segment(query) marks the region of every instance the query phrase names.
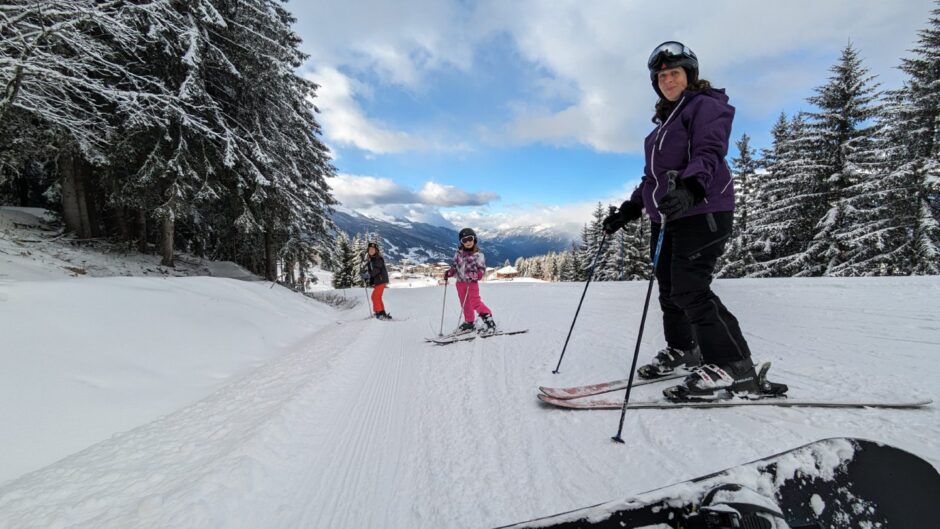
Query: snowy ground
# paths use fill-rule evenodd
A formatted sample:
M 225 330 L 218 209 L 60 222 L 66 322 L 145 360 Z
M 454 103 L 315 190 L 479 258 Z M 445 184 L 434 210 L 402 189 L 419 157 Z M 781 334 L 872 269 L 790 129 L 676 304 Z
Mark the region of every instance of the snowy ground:
M 535 398 L 538 385 L 568 385 L 620 378 L 629 364 L 647 283 L 592 283 L 559 376 L 552 374 L 584 284 L 484 283 L 481 293 L 503 329 L 530 328 L 529 334 L 437 347 L 422 342 L 439 331 L 443 287 L 390 289 L 384 298 L 394 323 L 366 319 L 365 302 L 343 312 L 266 283 L 213 278 L 53 278 L 0 255 L 0 423 L 0 529 L 199 527 L 239 528 L 490 527 L 611 500 L 735 465 L 829 436 L 855 436 L 893 444 L 940 464 L 940 405 L 917 411 L 789 409 L 631 411 L 624 425 L 625 446 L 613 443 L 619 411 L 568 411 L 544 407 Z M 739 319 L 757 359 L 774 361 L 771 377 L 790 384 L 793 397 L 873 397 L 920 395 L 939 398 L 940 277 L 923 278 L 743 280 L 717 281 L 716 289 Z M 644 336 L 643 361 L 663 342 L 655 309 Z M 445 328 L 454 327 L 458 317 L 453 290 L 447 293 Z M 656 386 L 635 389 L 634 399 L 653 398 Z M 360 289 L 346 292 L 350 298 L 364 296 Z

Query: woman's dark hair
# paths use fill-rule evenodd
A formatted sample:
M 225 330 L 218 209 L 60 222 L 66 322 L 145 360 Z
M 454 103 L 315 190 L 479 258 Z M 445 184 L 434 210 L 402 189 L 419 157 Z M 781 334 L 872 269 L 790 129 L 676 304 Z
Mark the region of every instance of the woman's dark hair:
M 370 242 L 367 246 L 367 256 L 368 254 L 368 249 L 373 247 L 376 251 L 376 256 L 380 256 L 381 254 L 380 250 L 377 244 L 378 243 Z
M 655 113 L 651 121 L 656 124 L 664 123 L 674 109 L 678 101 L 670 101 L 662 96 L 657 102 L 655 106 Z M 686 91 L 695 92 L 700 92 L 708 90 L 712 88 L 711 84 L 708 80 L 702 79 L 698 79 L 687 86 Z

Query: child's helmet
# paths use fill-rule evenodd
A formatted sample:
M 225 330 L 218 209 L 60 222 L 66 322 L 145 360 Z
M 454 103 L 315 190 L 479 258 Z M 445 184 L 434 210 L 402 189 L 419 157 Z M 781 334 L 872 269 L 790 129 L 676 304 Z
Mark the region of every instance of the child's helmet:
M 462 241 L 464 238 L 468 237 L 472 237 L 476 240 L 476 235 L 474 231 L 470 228 L 464 228 L 459 232 L 458 239 Z

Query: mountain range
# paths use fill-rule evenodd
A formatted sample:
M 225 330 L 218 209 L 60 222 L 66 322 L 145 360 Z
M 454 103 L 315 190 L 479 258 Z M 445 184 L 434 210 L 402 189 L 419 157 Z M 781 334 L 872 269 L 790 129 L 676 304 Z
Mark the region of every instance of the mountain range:
M 406 259 L 419 263 L 449 261 L 457 248 L 457 228 L 445 227 L 402 219 L 387 221 L 363 215 L 353 211 L 336 211 L 332 218 L 338 228 L 351 235 L 358 233 L 377 233 L 382 241 L 381 250 L 389 261 L 394 263 Z M 573 240 L 570 236 L 548 228 L 532 226 L 528 227 L 514 227 L 509 230 L 477 231 L 479 243 L 490 266 L 501 265 L 507 260 L 512 263 L 519 257 L 530 257 L 569 249 Z

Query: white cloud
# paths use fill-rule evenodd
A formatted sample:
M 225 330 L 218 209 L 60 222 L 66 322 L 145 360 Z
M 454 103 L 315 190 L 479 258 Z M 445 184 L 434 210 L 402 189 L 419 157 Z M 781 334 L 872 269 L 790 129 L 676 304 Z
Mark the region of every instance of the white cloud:
M 290 4 L 301 20 L 298 29 L 317 72 L 311 77 L 321 84 L 324 130 L 328 140 L 379 154 L 420 150 L 464 149 L 482 140 L 492 143 L 585 144 L 599 151 L 637 152 L 648 129 L 654 98 L 644 63 L 652 47 L 667 39 L 679 39 L 692 47 L 700 58 L 703 76 L 726 88 L 740 114 L 776 115 L 781 105 L 806 96 L 811 87 L 823 83 L 841 48 L 850 40 L 860 49 L 867 65 L 884 80 L 899 79 L 894 67 L 911 46 L 933 7 L 933 0 L 906 0 L 900 3 L 880 0 L 797 0 L 776 3 L 721 0 L 705 3 L 683 3 L 680 9 L 664 10 L 660 4 L 603 0 L 592 1 L 486 0 L 468 4 L 459 0 L 419 0 L 402 5 L 376 0 L 337 2 L 322 0 Z M 479 124 L 448 125 L 452 130 L 415 130 L 409 122 L 386 123 L 365 114 L 355 100 L 393 86 L 421 97 L 438 73 L 451 69 L 475 77 L 475 54 L 495 36 L 508 36 L 517 48 L 520 59 L 539 72 L 523 102 L 504 104 L 516 111 L 508 116 L 501 110 L 480 117 Z M 439 138 L 458 138 L 442 145 Z M 358 86 L 348 76 L 361 80 Z
M 479 6 L 512 35 L 523 57 L 547 71 L 541 92 L 528 99 L 506 128 L 507 138 L 516 143 L 541 142 L 562 145 L 581 142 L 600 151 L 637 152 L 650 125 L 654 97 L 645 64 L 648 52 L 659 42 L 677 38 L 692 47 L 700 57 L 702 76 L 727 89 L 740 112 L 774 116 L 785 102 L 804 98 L 812 87 L 824 83 L 830 66 L 837 60 L 841 49 L 851 40 L 862 53 L 868 67 L 885 79 L 897 74 L 893 68 L 916 37 L 914 32 L 925 24 L 932 2 L 928 0 L 908 1 L 902 5 L 874 0 L 799 0 L 777 3 L 718 0 L 707 3 L 684 3 L 680 10 L 664 11 L 659 4 L 610 1 L 579 2 L 503 1 L 492 0 Z M 577 87 L 577 94 L 558 110 L 537 103 L 554 100 L 554 80 L 563 92 L 571 82 Z
M 371 120 L 366 117 L 355 98 L 359 84 L 334 68 L 324 67 L 307 74 L 307 78 L 320 85 L 315 103 L 321 112 L 319 118 L 328 141 L 335 144 L 350 145 L 373 153 L 382 154 L 421 149 L 426 147 L 420 139 L 413 138 L 405 132 L 392 130 L 377 120 Z
M 426 182 L 418 193 L 387 178 L 341 174 L 328 180 L 334 195 L 340 203 L 349 208 L 360 210 L 370 208 L 396 205 L 415 208 L 414 215 L 426 215 L 431 214 L 422 206 L 437 207 L 482 206 L 499 199 L 497 193 L 487 192 L 469 192 L 453 186 L 439 184 L 434 182 Z
M 598 203 L 617 206 L 630 195 L 637 182 L 632 181 L 598 201 L 583 202 L 563 205 L 523 204 L 495 205 L 499 195 L 486 192 L 473 193 L 450 186 L 427 181 L 417 193 L 386 178 L 342 174 L 328 180 L 335 196 L 344 208 L 387 221 L 402 219 L 448 227 L 472 227 L 482 232 L 527 227 L 538 227 L 556 231 L 577 239 L 584 224 L 590 222 Z
M 433 182 L 426 182 L 419 194 L 425 203 L 443 207 L 466 206 L 482 206 L 499 199 L 498 194 L 491 192 L 486 192 L 472 193 L 459 189 L 454 186 L 444 185 Z
M 375 74 L 379 82 L 403 86 L 415 91 L 422 90 L 426 75 L 443 67 L 451 67 L 466 71 L 472 67 L 474 42 L 467 34 L 469 10 L 459 1 L 433 0 L 413 0 L 405 4 L 376 0 L 358 0 L 346 2 L 337 2 L 329 0 L 307 0 L 303 2 L 292 2 L 286 7 L 298 16 L 297 30 L 303 39 L 302 48 L 310 54 L 313 65 L 343 66 L 362 74 Z
M 470 209 L 466 208 L 445 211 L 441 214 L 456 226 L 460 227 L 469 226 L 482 232 L 506 230 L 523 227 L 538 227 L 562 233 L 574 239 L 579 238 L 583 226 L 593 220 L 593 213 L 600 202 L 605 209 L 608 205 L 619 206 L 631 194 L 638 181 L 632 181 L 627 183 L 620 189 L 599 200 L 559 205 L 531 204 L 515 204 L 503 205 L 498 208 L 487 207 Z

